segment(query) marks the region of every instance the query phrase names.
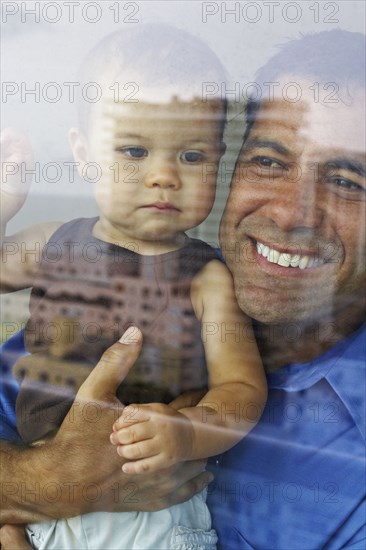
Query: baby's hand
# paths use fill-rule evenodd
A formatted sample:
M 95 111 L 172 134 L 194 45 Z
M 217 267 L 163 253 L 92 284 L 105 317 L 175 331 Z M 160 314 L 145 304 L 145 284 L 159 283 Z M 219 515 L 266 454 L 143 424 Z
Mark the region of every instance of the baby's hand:
M 27 137 L 19 131 L 11 128 L 7 128 L 1 132 L 0 139 L 1 169 L 1 195 L 2 217 L 4 223 L 6 223 L 19 211 L 27 196 L 31 184 L 32 176 L 27 171 L 34 169 L 33 154 L 32 147 Z
M 123 413 L 115 423 L 113 427 L 113 432 L 110 437 L 112 443 L 118 445 L 117 450 L 118 454 L 129 461 L 122 466 L 122 470 L 126 473 L 142 473 L 151 472 L 166 468 L 184 459 L 189 459 L 193 444 L 194 431 L 191 421 L 182 414 L 167 405 L 157 403 L 153 404 L 131 405 L 124 409 Z

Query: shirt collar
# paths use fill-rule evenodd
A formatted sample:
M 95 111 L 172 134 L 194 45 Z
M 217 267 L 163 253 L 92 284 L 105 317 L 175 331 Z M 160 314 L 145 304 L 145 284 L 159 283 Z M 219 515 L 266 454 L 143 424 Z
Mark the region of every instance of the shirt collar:
M 268 384 L 270 389 L 281 389 L 287 392 L 293 392 L 307 389 L 322 379 L 326 379 L 347 409 L 366 442 L 366 405 L 365 401 L 366 389 L 366 369 L 365 365 L 366 351 L 366 323 L 355 332 L 328 350 L 322 355 L 308 363 L 297 364 L 299 363 L 290 364 L 268 375 Z

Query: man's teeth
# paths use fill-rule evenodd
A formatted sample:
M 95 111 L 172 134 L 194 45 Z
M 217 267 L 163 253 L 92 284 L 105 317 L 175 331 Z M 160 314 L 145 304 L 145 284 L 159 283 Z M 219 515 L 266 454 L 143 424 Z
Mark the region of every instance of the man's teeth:
M 323 264 L 325 262 L 323 260 L 319 259 L 305 255 L 282 253 L 265 245 L 261 243 L 257 242 L 256 247 L 259 254 L 264 257 L 270 262 L 285 267 L 297 267 L 301 269 L 307 269 L 315 267 Z

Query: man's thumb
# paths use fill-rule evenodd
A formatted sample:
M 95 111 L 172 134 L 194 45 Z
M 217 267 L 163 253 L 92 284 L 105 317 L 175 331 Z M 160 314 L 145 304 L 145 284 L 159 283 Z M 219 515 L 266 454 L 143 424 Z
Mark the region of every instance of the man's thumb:
M 107 349 L 96 366 L 82 385 L 78 391 L 77 398 L 100 401 L 109 401 L 115 397 L 117 388 L 127 375 L 129 371 L 133 366 L 139 355 L 142 343 L 142 335 L 138 327 L 130 326 L 122 336 L 119 341 Z

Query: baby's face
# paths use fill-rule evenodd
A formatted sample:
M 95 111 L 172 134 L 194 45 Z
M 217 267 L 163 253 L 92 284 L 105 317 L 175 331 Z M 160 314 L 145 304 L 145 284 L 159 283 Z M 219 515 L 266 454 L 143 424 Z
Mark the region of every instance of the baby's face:
M 87 142 L 87 161 L 100 163 L 103 176 L 96 184 L 95 194 L 100 213 L 99 227 L 105 232 L 104 239 L 119 243 L 132 242 L 143 247 L 143 241 L 159 241 L 171 243 L 186 230 L 196 226 L 204 220 L 210 212 L 214 201 L 218 163 L 223 152 L 222 135 L 222 105 L 218 102 L 203 102 L 198 100 L 190 102 L 172 102 L 161 105 L 154 105 L 142 102 L 110 105 L 100 109 L 93 121 Z

